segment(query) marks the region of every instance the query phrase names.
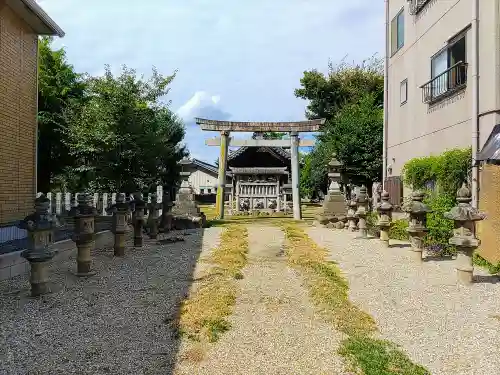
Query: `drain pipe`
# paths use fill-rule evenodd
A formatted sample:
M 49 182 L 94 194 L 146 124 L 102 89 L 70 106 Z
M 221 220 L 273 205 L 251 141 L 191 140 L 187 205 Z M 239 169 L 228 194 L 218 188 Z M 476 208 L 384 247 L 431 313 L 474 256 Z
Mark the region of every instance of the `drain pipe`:
M 479 0 L 473 0 L 472 18 L 471 25 L 472 65 L 471 84 L 472 94 L 472 114 L 471 125 L 472 137 L 471 141 L 472 151 L 472 179 L 471 183 L 472 201 L 472 207 L 478 207 L 479 179 L 479 167 L 476 160 L 479 147 L 479 27 L 478 23 L 479 11 Z
M 388 160 L 387 152 L 388 146 L 387 148 L 388 133 L 387 129 L 388 125 L 388 81 L 389 59 L 389 0 L 384 0 L 385 4 L 385 48 L 384 71 L 384 92 L 383 115 L 383 172 L 382 185 L 385 190 L 386 186 L 387 170 Z

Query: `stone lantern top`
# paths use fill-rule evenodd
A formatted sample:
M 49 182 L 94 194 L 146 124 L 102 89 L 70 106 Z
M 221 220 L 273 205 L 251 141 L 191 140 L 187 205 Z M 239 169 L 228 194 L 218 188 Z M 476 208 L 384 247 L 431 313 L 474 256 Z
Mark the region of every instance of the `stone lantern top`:
M 77 205 L 72 208 L 69 213 L 69 216 L 75 217 L 76 216 L 80 217 L 81 216 L 97 216 L 97 211 L 93 204 L 93 197 L 86 193 L 79 193 L 77 199 Z
M 357 204 L 360 205 L 366 205 L 368 202 L 367 188 L 364 185 L 360 187 L 359 193 L 355 199 Z
M 465 182 L 460 189 L 459 188 L 456 195 L 457 205 L 448 212 L 444 213 L 444 216 L 449 219 L 456 221 L 460 221 L 464 222 L 469 221 L 479 221 L 484 219 L 486 215 L 470 204 L 472 200 L 472 195 Z
M 35 212 L 29 215 L 22 220 L 19 225 L 19 228 L 27 230 L 31 232 L 39 230 L 47 230 L 54 229 L 61 226 L 61 224 L 57 218 L 56 215 L 52 215 L 49 211 L 50 204 L 50 200 L 44 195 L 46 194 L 42 194 L 35 199 Z
M 392 211 L 394 207 L 393 206 L 390 202 L 389 200 L 390 200 L 389 194 L 388 192 L 384 190 L 381 195 L 381 201 L 378 206 L 377 209 L 377 211 L 382 212 L 388 212 Z
M 422 214 L 431 213 L 432 211 L 424 202 L 423 204 L 424 194 L 422 191 L 417 190 L 412 193 L 411 197 L 411 201 L 403 207 L 403 211 L 412 214 Z

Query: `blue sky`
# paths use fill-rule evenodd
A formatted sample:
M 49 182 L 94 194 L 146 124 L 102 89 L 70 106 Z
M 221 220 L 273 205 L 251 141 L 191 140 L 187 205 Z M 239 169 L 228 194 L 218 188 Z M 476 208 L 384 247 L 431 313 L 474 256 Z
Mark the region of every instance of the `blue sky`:
M 104 64 L 110 64 L 114 71 L 119 71 L 121 63 L 148 75 L 153 65 L 165 76 L 179 70 L 169 94 L 173 109 L 182 117 L 186 125 L 186 142 L 192 156 L 212 163 L 217 158 L 218 148 L 203 145 L 205 139 L 217 135 L 199 130 L 193 122 L 194 117 L 241 121 L 292 121 L 304 119 L 305 101 L 295 98 L 293 93 L 304 71 L 315 68 L 326 72 L 329 59 L 337 63 L 345 57 L 350 61 L 360 61 L 375 54 L 383 55 L 384 33 L 384 4 L 382 0 L 225 0 L 145 0 L 141 1 L 121 0 L 39 0 L 39 4 L 66 31 L 66 36 L 56 43 L 66 46 L 68 58 L 78 71 L 95 75 L 103 73 Z

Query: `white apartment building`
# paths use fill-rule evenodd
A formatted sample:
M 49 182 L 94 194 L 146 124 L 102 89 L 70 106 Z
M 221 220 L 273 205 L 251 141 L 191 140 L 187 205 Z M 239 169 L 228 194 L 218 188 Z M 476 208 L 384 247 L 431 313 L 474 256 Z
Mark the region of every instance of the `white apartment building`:
M 385 0 L 386 10 L 386 79 L 384 142 L 384 179 L 387 188 L 396 200 L 400 200 L 403 193 L 401 178 L 402 167 L 409 159 L 442 153 L 445 149 L 472 147 L 474 160 L 483 147 L 496 124 L 500 124 L 500 0 Z M 474 167 L 472 184 L 473 204 L 477 204 L 480 184 L 479 167 Z

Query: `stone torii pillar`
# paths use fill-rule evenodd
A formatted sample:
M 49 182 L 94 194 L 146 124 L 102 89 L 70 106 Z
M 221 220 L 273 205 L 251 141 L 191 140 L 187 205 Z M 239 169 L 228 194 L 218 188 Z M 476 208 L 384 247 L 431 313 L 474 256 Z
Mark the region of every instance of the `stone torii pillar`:
M 291 140 L 291 161 L 292 183 L 292 189 L 293 211 L 293 216 L 295 220 L 302 220 L 301 205 L 300 193 L 299 189 L 300 179 L 299 152 L 299 141 L 298 132 L 290 132 Z
M 221 131 L 220 144 L 219 168 L 218 171 L 218 182 L 216 198 L 216 203 L 217 217 L 223 220 L 224 216 L 224 205 L 225 189 L 226 179 L 227 161 L 229 142 L 229 131 Z

